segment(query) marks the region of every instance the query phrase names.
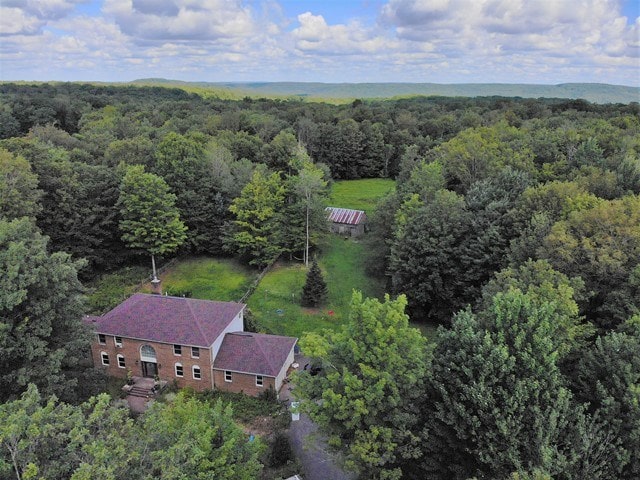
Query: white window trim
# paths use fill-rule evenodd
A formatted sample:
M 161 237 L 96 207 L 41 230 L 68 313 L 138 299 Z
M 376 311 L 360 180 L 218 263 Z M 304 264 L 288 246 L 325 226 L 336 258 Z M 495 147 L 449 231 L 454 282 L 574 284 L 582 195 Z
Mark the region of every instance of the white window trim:
M 173 352 L 174 356 L 182 356 L 182 345 L 174 344 L 173 345 Z M 176 347 L 179 347 L 180 349 L 180 353 L 177 353 L 176 351 Z
M 117 354 L 116 356 L 118 368 L 122 368 L 122 369 L 126 368 L 126 362 L 125 357 L 121 354 Z M 120 360 L 122 360 L 123 365 L 120 364 Z
M 106 345 L 106 335 L 104 334 L 98 334 L 98 343 L 101 345 Z M 101 337 L 104 338 L 104 341 L 101 341 Z
M 200 367 L 198 365 L 194 365 L 193 367 L 192 365 L 192 376 L 194 380 L 201 380 L 202 378 L 202 371 Z M 196 369 L 197 369 L 199 373 L 199 377 L 196 377 L 195 373 Z
M 175 376 L 179 378 L 183 378 L 184 376 L 184 369 L 183 365 L 179 362 L 176 362 L 174 366 L 174 370 Z M 178 374 L 178 367 L 182 368 L 182 374 Z
M 114 343 L 116 347 L 121 348 L 123 345 L 122 337 L 116 336 L 114 336 Z M 120 341 L 118 343 L 118 339 L 119 337 Z
M 225 369 L 224 374 L 224 378 L 225 382 L 232 383 L 233 381 L 233 376 L 231 371 L 226 371 Z
M 101 353 L 101 357 L 102 365 L 105 366 L 110 366 L 110 361 L 109 356 L 107 352 L 102 351 Z M 105 364 L 105 357 L 107 361 Z
M 200 349 L 199 347 L 191 347 L 191 358 L 194 358 L 199 359 L 200 357 Z M 198 350 L 198 354 L 196 357 L 193 352 L 194 352 L 194 348 L 195 348 Z
M 259 387 L 264 387 L 264 376 L 262 375 L 256 375 L 256 386 Z

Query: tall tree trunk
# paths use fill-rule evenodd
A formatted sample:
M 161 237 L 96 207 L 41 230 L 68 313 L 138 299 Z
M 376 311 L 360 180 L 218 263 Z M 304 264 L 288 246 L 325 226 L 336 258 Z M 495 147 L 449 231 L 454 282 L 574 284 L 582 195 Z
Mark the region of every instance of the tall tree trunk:
M 158 281 L 156 267 L 154 255 L 152 253 L 151 257 L 152 261 L 153 279 L 152 281 Z
M 304 258 L 305 266 L 308 267 L 309 247 L 309 206 L 310 198 L 307 198 L 306 211 L 306 238 L 305 249 Z

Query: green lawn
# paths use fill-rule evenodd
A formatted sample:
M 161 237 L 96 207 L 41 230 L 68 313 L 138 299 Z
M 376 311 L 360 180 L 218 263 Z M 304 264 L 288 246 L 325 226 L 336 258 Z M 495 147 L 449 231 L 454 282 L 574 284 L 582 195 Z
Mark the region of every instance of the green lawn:
M 372 213 L 378 200 L 386 194 L 395 189 L 395 181 L 388 179 L 362 179 L 358 180 L 336 181 L 332 187 L 329 202 L 329 206 L 359 210 L 363 210 L 369 215 Z
M 244 266 L 234 259 L 224 258 L 198 257 L 191 257 L 180 261 L 161 275 L 163 293 L 165 290 L 171 295 L 179 296 L 184 295 L 200 299 L 224 301 L 238 301 L 247 290 L 258 274 L 256 270 Z M 141 291 L 150 293 L 150 286 L 146 285 Z
M 381 281 L 368 277 L 364 272 L 363 264 L 364 250 L 362 244 L 336 236 L 328 236 L 321 248 L 319 260 L 329 291 L 327 302 L 318 309 L 304 309 L 299 304 L 301 293 L 306 277 L 306 268 L 300 263 L 279 262 L 265 277 L 247 303 L 257 323 L 271 333 L 301 337 L 305 332 L 318 331 L 327 328 L 333 329 L 344 323 L 348 317 L 349 305 L 353 289 L 361 290 L 366 297 L 381 297 L 384 293 Z
M 256 270 L 244 266 L 235 260 L 226 258 L 196 257 L 191 257 L 180 260 L 161 275 L 163 292 L 167 292 L 171 295 L 187 295 L 195 298 L 225 301 L 238 301 L 245 293 L 258 274 Z M 134 293 L 141 283 L 150 279 L 150 268 L 146 266 L 134 266 L 123 268 L 115 272 L 103 275 L 97 280 L 88 285 L 88 311 L 93 314 L 99 314 L 104 313 L 117 305 Z M 146 293 L 151 293 L 150 284 L 146 283 L 139 291 Z

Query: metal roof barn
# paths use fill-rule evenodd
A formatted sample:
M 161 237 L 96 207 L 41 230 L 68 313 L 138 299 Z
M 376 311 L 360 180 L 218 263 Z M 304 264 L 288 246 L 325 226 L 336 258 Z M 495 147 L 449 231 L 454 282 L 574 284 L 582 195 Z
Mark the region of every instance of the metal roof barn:
M 328 207 L 324 210 L 328 213 L 328 219 L 333 222 L 338 223 L 350 225 L 358 225 L 367 218 L 364 211 L 332 207 Z

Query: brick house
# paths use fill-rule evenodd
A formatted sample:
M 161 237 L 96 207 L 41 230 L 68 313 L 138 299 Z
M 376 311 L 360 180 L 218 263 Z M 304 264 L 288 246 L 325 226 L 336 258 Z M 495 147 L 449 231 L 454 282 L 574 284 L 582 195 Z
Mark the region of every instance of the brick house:
M 326 207 L 325 212 L 330 225 L 331 232 L 343 235 L 347 235 L 353 237 L 357 237 L 364 234 L 367 217 L 365 211 L 331 207 Z
M 197 390 L 216 389 L 255 395 L 272 387 L 278 392 L 293 361 L 296 338 L 243 332 L 244 304 L 145 294 L 135 294 L 104 315 L 85 317 L 95 335 L 91 347 L 94 365 L 104 367 L 108 376 L 126 378 L 129 369 L 134 376 L 153 377 L 157 375 L 159 379 L 171 383 L 176 382 L 179 387 L 191 387 Z

